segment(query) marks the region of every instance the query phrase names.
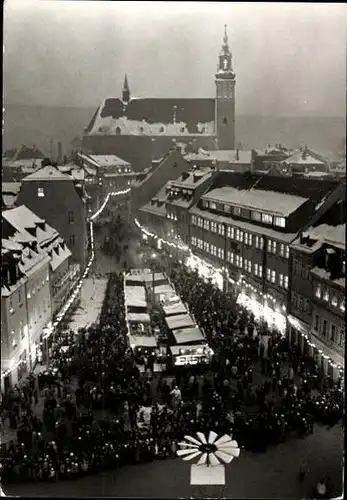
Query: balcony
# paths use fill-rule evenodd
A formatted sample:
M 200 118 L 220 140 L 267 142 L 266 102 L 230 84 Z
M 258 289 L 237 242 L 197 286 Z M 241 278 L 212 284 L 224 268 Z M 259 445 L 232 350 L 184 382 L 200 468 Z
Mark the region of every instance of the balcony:
M 80 264 L 73 264 L 69 266 L 68 271 L 59 281 L 53 284 L 53 298 L 56 299 L 60 298 L 63 295 L 67 294 L 76 281 L 79 276 L 80 272 Z

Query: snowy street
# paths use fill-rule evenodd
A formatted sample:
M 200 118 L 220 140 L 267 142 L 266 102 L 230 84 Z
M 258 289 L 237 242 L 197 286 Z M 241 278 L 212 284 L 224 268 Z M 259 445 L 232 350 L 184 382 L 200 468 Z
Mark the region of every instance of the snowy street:
M 108 279 L 106 278 L 98 278 L 88 277 L 83 282 L 81 290 L 81 301 L 79 306 L 72 316 L 69 326 L 72 330 L 77 332 L 79 328 L 88 327 L 97 321 L 100 313 L 106 290 Z

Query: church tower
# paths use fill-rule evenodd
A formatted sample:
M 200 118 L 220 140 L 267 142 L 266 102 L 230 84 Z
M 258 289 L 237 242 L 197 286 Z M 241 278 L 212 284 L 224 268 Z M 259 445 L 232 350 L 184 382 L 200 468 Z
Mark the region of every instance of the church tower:
M 225 30 L 222 48 L 219 56 L 219 60 L 215 77 L 216 89 L 215 112 L 216 135 L 217 141 L 217 149 L 224 150 L 230 150 L 235 149 L 235 74 L 232 67 L 232 56 L 228 44 L 227 25 L 225 25 Z
M 130 100 L 130 91 L 127 76 L 127 74 L 125 74 L 125 75 L 122 92 L 122 101 L 127 104 Z

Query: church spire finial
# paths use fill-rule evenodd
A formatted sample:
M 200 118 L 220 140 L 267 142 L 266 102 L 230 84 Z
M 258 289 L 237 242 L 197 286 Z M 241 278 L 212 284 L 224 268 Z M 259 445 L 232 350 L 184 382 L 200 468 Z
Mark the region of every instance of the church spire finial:
M 130 98 L 130 91 L 127 76 L 127 74 L 125 74 L 125 75 L 122 92 L 122 98 L 123 102 L 129 102 Z
M 228 39 L 227 28 L 227 24 L 225 24 L 224 27 L 224 35 L 223 39 L 224 45 L 228 45 Z

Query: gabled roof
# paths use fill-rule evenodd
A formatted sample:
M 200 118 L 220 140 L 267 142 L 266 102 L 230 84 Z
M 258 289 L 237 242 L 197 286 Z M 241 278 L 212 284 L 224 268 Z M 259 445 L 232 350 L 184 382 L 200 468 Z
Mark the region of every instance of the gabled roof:
M 90 134 L 105 133 L 115 134 L 117 126 L 120 126 L 121 122 L 117 123 L 117 121 L 126 119 L 130 122 L 136 122 L 136 130 L 129 127 L 129 131 L 123 134 L 136 135 L 160 135 L 160 128 L 162 125 L 167 126 L 175 122 L 180 125 L 176 134 L 181 135 L 180 129 L 185 126 L 188 133 L 193 134 L 202 134 L 207 126 L 209 134 L 213 135 L 214 131 L 215 99 L 208 98 L 204 99 L 188 98 L 189 99 L 159 98 L 141 98 L 131 99 L 128 104 L 123 103 L 119 98 L 110 98 L 105 100 L 95 113 L 89 125 L 85 131 Z M 154 127 L 155 123 L 159 125 L 159 130 Z M 99 129 L 105 126 L 105 132 Z M 143 131 L 139 130 L 142 125 Z M 212 122 L 212 126 L 207 125 Z
M 294 154 L 288 157 L 287 159 L 283 160 L 283 163 L 294 165 L 298 164 L 303 165 L 315 164 L 316 165 L 325 165 L 327 164 L 323 160 L 318 158 L 314 153 L 309 150 L 303 150 L 301 149 Z
M 202 199 L 225 203 L 255 210 L 259 210 L 263 212 L 277 214 L 284 217 L 289 215 L 296 210 L 302 205 L 308 201 L 308 199 L 297 196 L 271 191 L 264 191 L 256 189 L 242 190 L 227 186 L 215 189 L 202 196 Z
M 49 181 L 53 180 L 60 181 L 73 181 L 73 176 L 60 172 L 58 168 L 51 166 L 46 166 L 41 168 L 37 171 L 25 177 L 22 181 Z

